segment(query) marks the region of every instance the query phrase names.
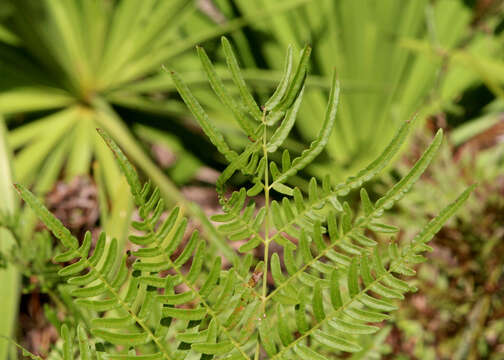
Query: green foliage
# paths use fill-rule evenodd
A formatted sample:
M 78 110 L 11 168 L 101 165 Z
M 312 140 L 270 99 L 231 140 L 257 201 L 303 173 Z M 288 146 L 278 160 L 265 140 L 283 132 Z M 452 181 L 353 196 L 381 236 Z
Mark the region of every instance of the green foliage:
M 375 324 L 390 318 L 389 314 L 406 293 L 417 289 L 406 278 L 415 274 L 414 265 L 425 261 L 424 252 L 432 250 L 427 244 L 441 227 L 465 202 L 474 188 L 470 186 L 419 231 L 412 240 L 399 244 L 394 241 L 381 242 L 378 234 L 392 236 L 400 229 L 382 220 L 385 211 L 403 198 L 431 162 L 442 141 L 442 132 L 438 133 L 425 152 L 407 174 L 379 199 L 373 202 L 362 185 L 377 176 L 399 150 L 414 122 L 404 122 L 391 142 L 373 162 L 343 183 L 333 186 L 328 176 L 320 185 L 315 178 L 310 180 L 307 195 L 286 184 L 287 180 L 314 160 L 327 143 L 335 122 L 339 90 L 338 78 L 333 77 L 326 114 L 318 135 L 308 148 L 292 161 L 289 150 L 282 151 L 280 166 L 273 158 L 291 128 L 303 95 L 310 47 L 304 49 L 294 70 L 292 55 L 288 53 L 286 76 L 265 106 L 259 106 L 247 90 L 229 42 L 223 39 L 228 64 L 242 100 L 235 99 L 222 84 L 203 50 L 197 49 L 212 87 L 251 141 L 243 150 L 234 150 L 211 122 L 205 111 L 177 73 L 170 73 L 183 99 L 207 135 L 229 163 L 218 180 L 218 192 L 223 212 L 211 218 L 220 225 L 217 230 L 218 236 L 229 241 L 239 241 L 241 255 L 223 269 L 223 259 L 206 251 L 207 243 L 196 230 L 187 234 L 187 220 L 178 206 L 167 212 L 159 189 L 149 182 L 142 184 L 136 172 L 121 149 L 105 131 L 98 131 L 112 151 L 130 186 L 141 219 L 131 222 L 134 232 L 128 237 L 133 250 L 123 255 L 117 251 L 117 241 L 102 233 L 91 253 L 92 238 L 89 232 L 80 243 L 63 226 L 25 186 L 16 185 L 20 195 L 66 248 L 53 259 L 57 262 L 68 262 L 59 272 L 69 285 L 77 307 L 85 309 L 90 313 L 89 333 L 101 343 L 94 346 L 99 353 L 105 350 L 109 359 L 332 359 L 346 352 L 362 354 L 362 358 L 379 354 L 384 348 L 367 337 L 380 329 Z M 252 184 L 226 196 L 226 183 L 236 173 L 244 174 L 252 180 Z M 77 331 L 80 357 L 84 359 L 90 355 L 84 330 L 81 326 Z M 68 329 L 63 326 L 63 359 L 74 358 Z M 344 198 L 353 190 L 360 191 L 362 207 L 357 213 Z M 255 260 L 251 252 L 262 250 L 262 261 Z M 252 197 L 264 198 L 264 206 L 258 206 Z M 384 340 L 381 331 L 375 339 Z
M 9 141 L 16 154 L 13 165 L 18 181 L 28 186 L 35 184 L 34 191 L 41 196 L 49 191 L 62 172 L 68 181 L 75 176 L 92 174 L 91 163 L 96 157 L 102 167 L 103 192 L 113 199 L 116 195 L 115 185 L 120 174 L 109 153 L 93 130 L 98 127 L 105 129 L 122 147 L 134 163 L 154 181 L 167 201 L 182 203 L 184 199 L 171 181 L 150 158 L 125 124 L 133 118 L 123 119 L 116 109 L 117 105 L 140 113 L 134 119 L 156 113 L 180 118 L 184 114 L 178 101 L 161 102 L 153 100 L 155 94 L 168 93 L 174 90 L 173 83 L 161 71 L 161 64 L 177 64 L 179 70 L 194 63 L 195 57 L 186 51 L 195 46 L 264 16 L 260 11 L 249 15 L 245 18 L 236 18 L 219 27 L 199 10 L 196 0 L 126 0 L 122 1 L 92 0 L 51 1 L 7 0 L 3 3 L 0 30 L 0 115 L 6 115 L 10 129 Z M 303 0 L 279 5 L 273 13 L 287 11 L 307 1 Z M 151 82 L 159 82 L 155 90 L 148 89 Z
M 378 2 L 371 0 L 320 0 L 315 4 L 307 4 L 288 13 L 277 14 L 268 21 L 251 23 L 253 34 L 267 34 L 264 38 L 250 37 L 246 31 L 240 32 L 249 43 L 235 35 L 240 48 L 260 49 L 262 60 L 272 69 L 281 69 L 284 49 L 291 43 L 300 48 L 306 42 L 316 44 L 309 65 L 315 75 L 308 82 L 296 124 L 298 138 L 305 142 L 317 136 L 317 128 L 324 122 L 325 101 L 324 97 L 331 84 L 330 79 L 335 66 L 343 85 L 340 107 L 333 132 L 325 150 L 326 156 L 311 164 L 306 170 L 319 178 L 330 171 L 335 183 L 354 173 L 374 158 L 391 141 L 395 130 L 410 113 L 417 112 L 421 120 L 444 109 L 454 109 L 459 95 L 473 85 L 484 82 L 493 93 L 502 93 L 502 66 L 496 59 L 502 55 L 502 35 L 493 35 L 492 30 L 499 24 L 500 16 L 475 26 L 471 23 L 475 20 L 465 1 L 451 0 L 427 1 L 382 0 Z M 226 0 L 216 0 L 217 7 L 230 19 L 233 15 L 253 13 L 260 6 L 267 14 L 277 2 L 265 0 L 235 0 L 233 9 L 229 7 Z M 283 77 L 278 71 L 253 69 L 259 65 L 246 63 L 248 77 L 254 84 L 260 97 L 263 90 Z M 496 13 L 502 14 L 502 4 L 495 3 Z M 298 147 L 290 143 L 289 148 L 296 152 Z

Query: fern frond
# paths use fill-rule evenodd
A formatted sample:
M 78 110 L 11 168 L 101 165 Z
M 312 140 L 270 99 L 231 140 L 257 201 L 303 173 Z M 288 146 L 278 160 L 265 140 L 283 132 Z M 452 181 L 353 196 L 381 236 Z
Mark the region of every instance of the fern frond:
M 262 147 L 266 146 L 269 152 L 273 152 L 283 144 L 294 124 L 302 99 L 304 84 L 306 78 L 311 46 L 306 46 L 303 50 L 296 70 L 292 75 L 292 49 L 289 53 L 283 79 L 276 92 L 263 108 L 262 114 L 258 114 L 258 108 L 252 95 L 246 87 L 235 56 L 228 40 L 223 38 L 222 43 L 232 77 L 239 90 L 243 103 L 237 103 L 225 88 L 223 83 L 219 78 L 210 60 L 202 48 L 197 49 L 201 62 L 209 80 L 210 84 L 221 101 L 230 109 L 238 123 L 252 142 L 240 155 L 229 148 L 223 137 L 209 121 L 208 117 L 188 88 L 182 81 L 178 74 L 171 72 L 172 78 L 183 99 L 207 135 L 229 162 L 229 166 L 224 170 L 217 184 L 218 193 L 223 194 L 223 184 L 237 171 L 241 171 L 246 175 L 252 175 L 255 186 L 249 190 L 249 196 L 256 196 L 264 186 L 261 180 L 264 175 L 264 166 L 274 166 L 263 160 Z M 284 173 L 279 175 L 269 187 L 281 191 L 291 193 L 282 183 L 304 167 L 322 151 L 326 143 L 334 125 L 339 92 L 339 85 L 334 75 L 326 119 L 318 137 L 302 155 L 283 169 Z M 285 118 L 268 141 L 265 126 L 271 126 L 280 118 Z M 252 118 L 261 122 L 256 127 L 241 109 L 248 109 L 248 113 Z
M 304 88 L 303 86 L 298 97 L 291 108 L 287 112 L 284 120 L 275 131 L 272 136 L 269 140 L 266 146 L 268 152 L 272 153 L 276 151 L 278 147 L 282 145 L 286 139 L 295 123 L 297 114 L 299 110 L 302 100 L 304 92 Z
M 310 329 L 297 329 L 303 334 L 270 357 L 274 359 L 283 359 L 286 353 L 293 352 L 299 355 L 304 354 L 309 359 L 327 359 L 319 353 L 314 354 L 307 351 L 306 342 L 309 338 L 321 347 L 334 351 L 354 352 L 362 350 L 352 336 L 376 332 L 378 328 L 368 324 L 382 321 L 388 318 L 387 312 L 395 308 L 391 301 L 398 298 L 403 298 L 403 294 L 414 289 L 406 282 L 395 275 L 404 273 L 403 269 L 411 269 L 410 267 L 426 259 L 419 254 L 429 249 L 425 244 L 429 241 L 440 228 L 462 205 L 474 189 L 474 185 L 465 191 L 452 203 L 445 208 L 421 230 L 415 238 L 398 253 L 396 257 L 391 257 L 388 268 L 383 264 L 381 255 L 376 248 L 371 257 L 366 253 L 357 258 L 353 258 L 346 272 L 333 271 L 323 287 L 325 279 L 310 284 L 314 289 L 311 301 L 311 308 L 316 321 Z M 328 292 L 332 304 L 327 304 L 322 301 L 323 296 L 322 292 Z M 300 302 L 303 306 L 302 310 L 298 307 L 295 311 L 302 311 L 302 316 L 310 309 L 305 303 Z M 381 295 L 378 299 L 375 294 Z
M 299 157 L 293 160 L 291 167 L 276 178 L 270 186 L 273 187 L 277 184 L 284 182 L 290 177 L 296 174 L 300 170 L 302 169 L 317 157 L 325 147 L 333 128 L 336 118 L 337 107 L 339 98 L 339 91 L 340 87 L 336 76 L 336 72 L 334 72 L 328 106 L 326 110 L 325 120 L 316 139 L 311 144 L 309 148 L 303 151 Z
M 230 149 L 223 137 L 209 120 L 208 116 L 199 103 L 182 80 L 180 76 L 175 72 L 171 70 L 170 74 L 176 87 L 182 98 L 196 119 L 203 130 L 210 140 L 218 150 L 230 162 L 236 159 L 238 155 L 235 151 Z
M 415 274 L 414 266 L 426 259 L 421 253 L 432 250 L 427 244 L 444 223 L 462 206 L 474 188 L 470 187 L 419 232 L 410 243 L 389 242 L 384 251 L 372 234 L 395 234 L 400 228 L 382 221 L 383 214 L 405 196 L 429 165 L 442 143 L 442 131 L 438 132 L 429 146 L 408 173 L 374 203 L 362 185 L 376 176 L 388 165 L 404 142 L 414 121 L 405 122 L 390 143 L 371 164 L 343 183 L 333 186 L 329 177 L 309 180 L 306 195 L 286 182 L 322 152 L 334 126 L 340 86 L 334 74 L 325 120 L 318 136 L 300 156 L 292 160 L 288 150 L 283 151 L 280 165 L 269 159 L 284 143 L 294 125 L 302 100 L 311 47 L 305 47 L 294 71 L 292 49 L 289 48 L 283 77 L 274 94 L 260 110 L 245 83 L 230 43 L 223 37 L 222 42 L 229 69 L 239 95 L 235 98 L 227 91 L 203 49 L 197 50 L 210 83 L 219 98 L 229 109 L 250 141 L 242 150 L 232 150 L 179 76 L 172 72 L 173 80 L 183 99 L 205 132 L 229 163 L 217 180 L 217 191 L 223 212 L 210 218 L 219 225 L 211 233 L 222 241 L 243 242 L 231 265 L 223 269 L 222 259 L 207 250 L 207 243 L 197 231 L 188 232 L 188 221 L 177 206 L 168 212 L 159 190 L 148 181 L 142 184 L 135 170 L 121 150 L 104 131 L 98 131 L 112 151 L 127 180 L 138 209 L 139 219 L 130 223 L 135 230 L 128 238 L 134 249 L 123 256 L 117 253 L 117 241 L 101 234 L 91 254 L 91 236 L 88 232 L 80 244 L 26 187 L 16 186 L 21 195 L 67 250 L 53 258 L 57 262 L 72 262 L 59 271 L 59 275 L 67 279 L 70 292 L 78 306 L 89 310 L 92 335 L 112 345 L 108 359 L 199 359 L 260 360 L 265 354 L 271 359 L 304 359 L 327 360 L 346 352 L 354 353 L 354 358 L 372 357 L 380 353 L 371 345 L 361 348 L 360 336 L 378 333 L 377 323 L 386 320 L 406 293 L 416 289 L 405 279 Z M 224 195 L 227 182 L 237 171 L 249 177 L 254 185 L 234 192 L 228 197 Z M 86 334 L 82 326 L 77 329 L 80 355 L 84 360 L 95 355 L 85 346 Z M 355 190 L 360 193 L 360 208 L 356 215 L 349 203 L 340 199 Z M 64 360 L 75 355 L 70 342 L 65 341 Z M 259 208 L 253 198 L 263 192 L 265 204 Z M 286 197 L 270 199 L 272 189 Z M 69 339 L 68 329 L 62 328 L 62 337 Z M 383 340 L 385 331 L 374 338 Z M 263 250 L 262 256 L 257 257 L 258 249 Z
M 128 291 L 131 295 L 124 298 L 119 293 L 121 286 L 127 281 L 127 272 L 125 258 L 118 268 L 114 270 L 117 254 L 117 241 L 114 239 L 106 246 L 106 237 L 103 233 L 98 240 L 95 251 L 90 257 L 89 252 L 91 245 L 91 234 L 88 232 L 79 248 L 73 246 L 65 253 L 56 256 L 55 261 L 67 261 L 71 259 L 77 259 L 78 261 L 66 266 L 59 271 L 60 276 L 69 277 L 68 284 L 79 285 L 70 293 L 77 298 L 76 303 L 81 306 L 93 311 L 102 312 L 119 309 L 130 315 L 142 330 L 138 331 L 133 328 L 128 332 L 115 336 L 107 331 L 99 329 L 91 330 L 94 334 L 114 343 L 131 343 L 135 345 L 144 344 L 155 337 L 146 322 L 146 318 L 139 316 L 134 307 L 133 301 L 138 290 L 135 281 L 130 281 Z M 55 236 L 61 240 L 64 246 L 69 247 L 63 240 L 64 227 L 53 215 L 49 213 L 37 198 L 21 185 L 16 186 L 22 197 L 51 230 Z M 83 274 L 84 269 L 89 272 Z M 70 245 L 74 244 L 73 240 Z
M 283 144 L 294 124 L 302 99 L 310 48 L 305 46 L 295 73 L 292 75 L 292 52 L 289 48 L 282 82 L 263 108 L 262 124 L 256 128 L 252 141 L 243 152 L 232 160 L 219 179 L 218 188 L 224 213 L 214 216 L 214 220 L 223 223 L 219 229 L 231 240 L 246 240 L 240 251 L 246 252 L 264 244 L 264 260 L 268 261 L 269 244 L 273 240 L 283 248 L 283 261 L 277 253 L 273 254 L 264 267 L 261 306 L 265 318 L 257 325 L 257 335 L 261 345 L 270 358 L 292 358 L 327 359 L 324 355 L 335 351 L 356 352 L 362 350 L 353 337 L 376 332 L 379 328 L 369 324 L 387 319 L 386 313 L 395 309 L 394 300 L 403 298 L 405 292 L 413 290 L 409 284 L 392 273 L 410 276 L 414 274 L 411 265 L 423 259 L 419 253 L 430 249 L 425 245 L 418 245 L 410 252 L 391 243 L 386 256 L 379 252 L 376 241 L 366 235 L 367 230 L 377 233 L 396 233 L 399 229 L 392 225 L 380 222 L 379 218 L 408 192 L 430 163 L 442 142 L 442 131 L 438 132 L 431 144 L 407 175 L 374 204 L 362 186 L 383 170 L 399 150 L 414 122 L 406 121 L 379 157 L 356 175 L 333 187 L 327 177 L 320 187 L 315 178 L 309 182 L 307 200 L 298 188 L 292 188 L 284 183 L 318 156 L 325 147 L 335 122 L 339 91 L 338 79 L 334 76 L 324 123 L 316 139 L 300 156 L 292 161 L 287 150 L 283 152 L 281 171 L 275 162 L 268 160 L 268 153 L 274 153 Z M 242 189 L 227 199 L 222 196 L 225 184 L 237 170 L 252 177 L 254 186 L 248 190 Z M 362 215 L 355 219 L 349 204 L 340 202 L 339 198 L 360 187 Z M 221 82 L 216 85 L 215 76 L 207 70 L 210 82 L 218 94 L 229 106 L 240 124 L 242 115 L 233 110 L 240 107 L 228 99 Z M 459 207 L 469 194 L 469 190 L 437 217 L 435 224 L 440 224 Z M 255 203 L 247 201 L 247 196 L 255 196 L 262 191 L 267 202 L 254 219 Z M 269 201 L 269 193 L 271 189 L 293 198 L 284 197 L 281 201 Z M 276 287 L 268 292 L 266 281 L 269 269 Z M 280 124 L 268 138 L 268 129 L 281 119 Z M 239 78 L 237 84 L 241 92 L 246 90 Z M 204 67 L 209 68 L 209 59 L 202 58 Z M 269 232 L 274 227 L 277 233 L 270 238 Z M 429 234 L 437 228 L 433 225 L 429 225 Z M 413 241 L 421 244 L 422 235 Z M 295 324 L 284 320 L 295 318 Z M 274 308 L 267 306 L 271 303 L 276 304 Z M 260 236 L 261 228 L 265 234 Z M 301 334 L 296 338 L 293 333 Z
M 107 135 L 101 132 L 105 140 L 113 150 L 129 182 L 142 219 L 132 224 L 143 235 L 131 235 L 129 239 L 132 243 L 142 246 L 131 254 L 137 258 L 129 270 L 126 255 L 117 267 L 117 242 L 114 238 L 108 243 L 104 232 L 100 236 L 94 250 L 90 255 L 91 235 L 88 231 L 79 247 L 77 241 L 43 205 L 37 198 L 21 185 L 16 186 L 21 195 L 68 250 L 56 256 L 55 261 L 76 261 L 60 270 L 59 275 L 67 278 L 67 282 L 73 287 L 71 293 L 77 305 L 102 315 L 91 320 L 91 334 L 113 344 L 136 347 L 153 342 L 158 351 L 153 358 L 176 359 L 166 343 L 167 329 L 173 320 L 188 322 L 187 332 L 195 323 L 202 323 L 200 331 L 206 331 L 205 319 L 215 326 L 221 336 L 208 339 L 206 343 L 180 343 L 178 351 L 203 351 L 208 354 L 221 352 L 231 347 L 245 358 L 241 344 L 230 335 L 229 330 L 248 322 L 255 313 L 229 312 L 233 308 L 237 309 L 255 303 L 249 288 L 236 288 L 237 279 L 232 271 L 222 272 L 220 256 L 216 258 L 208 272 L 203 276 L 205 244 L 195 231 L 179 255 L 175 257 L 175 251 L 179 249 L 188 221 L 180 216 L 180 212 L 177 207 L 159 224 L 164 205 L 158 189 L 147 183 L 138 191 L 134 184 L 139 184 L 138 176 L 120 150 Z M 183 283 L 189 290 L 178 294 L 175 287 Z M 164 278 L 160 273 L 168 270 L 174 272 Z M 190 268 L 186 273 L 182 267 Z M 135 357 L 130 354 L 127 358 Z
M 276 210 L 279 215 L 275 216 L 275 206 L 272 205 L 273 219 L 277 218 L 275 225 L 279 231 L 284 231 L 294 237 L 299 239 L 299 251 L 304 262 L 301 267 L 296 264 L 288 265 L 287 259 L 294 259 L 293 245 L 279 233 L 274 239 L 284 247 L 287 270 L 294 269 L 287 280 L 277 285 L 274 291 L 268 295 L 271 297 L 282 291 L 283 287 L 298 279 L 302 281 L 307 278 L 306 271 L 311 268 L 326 274 L 340 268 L 347 269 L 351 264 L 352 255 L 360 256 L 377 245 L 375 241 L 364 235 L 366 229 L 376 232 L 388 233 L 398 231 L 394 227 L 377 221 L 390 206 L 407 192 L 425 169 L 439 147 L 442 139 L 442 132 L 438 132 L 438 134 L 431 144 L 407 175 L 394 186 L 390 191 L 377 201 L 375 205 L 370 203 L 365 192 L 361 193 L 364 200 L 364 207 L 368 209 L 366 216 L 357 218 L 354 224 L 351 223 L 352 213 L 346 202 L 340 209 L 338 223 L 336 219 L 337 212 L 333 210 L 329 211 L 327 215 L 315 212 L 298 224 L 298 228 L 288 227 L 282 220 L 284 214 L 286 219 L 293 219 L 294 211 L 304 210 L 302 200 L 297 196 L 297 207 L 293 206 L 284 198 L 282 210 Z M 327 231 L 331 240 L 329 244 L 325 243 L 322 237 L 322 232 L 326 230 L 320 224 L 327 220 Z M 317 189 L 314 178 L 311 183 L 312 194 L 311 199 L 318 199 L 314 193 Z M 312 256 L 309 241 L 316 244 L 317 256 Z M 313 229 L 312 234 L 306 234 L 305 229 Z M 334 251 L 335 246 L 341 251 Z
M 279 103 L 283 97 L 289 85 L 289 80 L 291 76 L 293 67 L 293 54 L 292 46 L 289 46 L 287 52 L 283 73 L 282 77 L 279 83 L 273 94 L 266 102 L 264 106 L 268 111 L 273 110 Z
M 161 224 L 157 226 L 164 204 L 158 189 L 151 190 L 151 185 L 148 181 L 137 195 L 133 194 L 139 207 L 139 213 L 144 221 L 132 223 L 135 228 L 143 232 L 141 236 L 130 236 L 130 242 L 144 246 L 132 254 L 138 258 L 133 265 L 133 269 L 142 273 L 147 272 L 151 275 L 137 277 L 140 283 L 152 288 L 162 289 L 165 295 L 159 295 L 154 298 L 159 303 L 163 305 L 161 323 L 167 323 L 174 319 L 193 321 L 201 321 L 207 316 L 211 318 L 218 330 L 224 334 L 227 339 L 222 343 L 213 343 L 208 348 L 196 346 L 195 350 L 204 348 L 208 351 L 221 351 L 229 346 L 221 346 L 226 344 L 241 351 L 239 343 L 229 334 L 228 329 L 218 317 L 218 311 L 211 306 L 208 298 L 217 288 L 221 280 L 221 258 L 217 257 L 205 279 L 200 279 L 204 262 L 205 242 L 199 238 L 198 233 L 195 231 L 181 253 L 172 261 L 175 251 L 179 248 L 187 226 L 187 219 L 179 217 L 179 209 L 175 208 Z M 180 294 L 174 294 L 175 285 L 185 284 L 190 290 Z M 168 270 L 174 271 L 175 275 L 168 275 L 165 280 L 152 274 Z M 173 308 L 174 305 L 190 304 L 194 305 L 190 308 Z M 182 268 L 190 263 L 188 274 L 183 273 Z M 117 148 L 114 154 L 119 154 L 118 161 L 122 159 L 121 150 Z M 133 176 L 138 179 L 136 173 L 129 173 L 125 176 Z M 109 137 L 104 136 L 105 141 L 112 142 Z M 132 179 L 132 184 L 137 181 Z
M 262 114 L 257 104 L 248 89 L 243 76 L 239 67 L 238 62 L 235 55 L 231 45 L 226 37 L 222 37 L 221 41 L 225 56 L 228 67 L 231 72 L 233 81 L 238 88 L 243 102 L 246 106 L 250 114 L 256 121 L 261 122 L 262 120 Z
M 253 141 L 257 141 L 257 138 L 253 128 L 253 124 L 251 124 L 240 106 L 238 105 L 227 91 L 222 81 L 218 76 L 210 60 L 202 47 L 197 47 L 197 51 L 205 72 L 212 88 L 224 105 L 231 110 L 235 118 L 240 126 Z M 237 76 L 237 69 L 233 68 L 232 75 Z M 240 92 L 249 94 L 247 90 L 243 90 Z
M 282 233 L 288 233 L 296 237 L 297 235 L 295 226 L 313 226 L 314 221 L 318 220 L 322 222 L 327 219 L 323 212 L 319 211 L 325 207 L 329 207 L 330 211 L 337 213 L 341 213 L 343 209 L 338 197 L 347 195 L 350 191 L 359 187 L 371 180 L 381 172 L 390 162 L 394 156 L 399 150 L 406 139 L 409 132 L 414 122 L 408 121 L 403 124 L 396 134 L 391 142 L 375 160 L 362 170 L 355 176 L 350 177 L 344 182 L 331 188 L 329 179 L 325 178 L 323 183 L 321 189 L 316 190 L 317 186 L 314 179 L 311 180 L 310 193 L 307 202 L 299 190 L 293 192 L 294 200 L 283 200 L 281 209 L 282 215 L 286 220 L 282 226 L 277 228 L 277 234 L 274 237 L 275 242 L 282 237 Z

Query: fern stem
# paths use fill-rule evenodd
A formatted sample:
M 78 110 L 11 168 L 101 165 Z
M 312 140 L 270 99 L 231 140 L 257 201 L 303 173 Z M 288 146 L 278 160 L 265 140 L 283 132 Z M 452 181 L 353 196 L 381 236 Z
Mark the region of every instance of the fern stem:
M 261 322 L 266 315 L 267 293 L 268 267 L 269 247 L 271 240 L 269 237 L 270 226 L 269 195 L 269 173 L 267 143 L 267 126 L 264 126 L 263 141 L 263 152 L 265 160 L 264 181 L 265 209 L 265 216 L 264 229 L 265 233 L 264 238 L 264 266 L 262 286 L 261 307 L 260 320 Z M 259 359 L 260 347 L 260 342 L 258 341 L 256 348 L 255 359 Z M 263 112 L 261 121 L 266 125 L 266 114 L 267 110 L 263 108 Z
M 268 127 L 264 126 L 263 143 L 263 152 L 265 160 L 264 188 L 265 202 L 265 210 L 266 214 L 265 218 L 264 253 L 264 263 L 265 263 L 263 275 L 262 294 L 262 312 L 265 312 L 267 289 L 268 263 L 269 247 L 270 240 L 269 235 L 270 226 L 269 221 L 270 214 L 269 207 L 269 175 L 267 143 L 267 128 Z M 262 121 L 265 124 L 266 114 L 266 110 L 263 110 Z

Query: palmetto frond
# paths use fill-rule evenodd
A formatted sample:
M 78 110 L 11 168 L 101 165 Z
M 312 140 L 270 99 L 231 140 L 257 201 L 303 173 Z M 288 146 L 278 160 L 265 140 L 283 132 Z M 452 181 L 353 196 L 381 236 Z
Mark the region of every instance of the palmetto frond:
M 18 181 L 26 185 L 38 184 L 34 189 L 39 195 L 48 192 L 61 172 L 67 179 L 90 173 L 91 162 L 96 158 L 103 167 L 103 175 L 104 192 L 114 199 L 119 171 L 94 131 L 97 127 L 105 129 L 123 148 L 130 158 L 159 187 L 164 198 L 171 203 L 184 201 L 178 190 L 143 150 L 116 110 L 116 105 L 132 110 L 154 112 L 178 116 L 182 114 L 181 107 L 175 100 L 161 104 L 152 100 L 152 92 L 143 86 L 161 77 L 162 83 L 154 92 L 173 93 L 173 84 L 161 71 L 161 64 L 177 64 L 178 69 L 185 69 L 180 64 L 192 64 L 195 56 L 186 51 L 194 46 L 265 16 L 258 12 L 217 26 L 199 11 L 197 1 L 189 0 L 135 0 L 113 1 L 98 0 L 84 1 L 12 1 L 8 0 L 9 10 L 2 26 L 4 36 L 0 36 L 0 73 L 3 79 L 0 91 L 0 114 L 8 116 L 8 126 L 13 128 L 9 136 L 9 141 L 16 154 L 14 166 Z M 281 4 L 271 15 L 299 6 L 307 0 L 303 0 L 290 4 Z M 15 120 L 18 113 L 28 117 L 30 122 L 18 124 Z

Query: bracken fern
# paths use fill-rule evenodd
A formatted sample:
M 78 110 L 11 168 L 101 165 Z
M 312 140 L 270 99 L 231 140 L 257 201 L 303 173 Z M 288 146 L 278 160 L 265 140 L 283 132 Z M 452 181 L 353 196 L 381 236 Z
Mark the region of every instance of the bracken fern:
M 363 337 L 380 331 L 377 324 L 389 318 L 388 313 L 396 308 L 396 300 L 404 299 L 404 294 L 416 289 L 404 279 L 415 274 L 414 265 L 425 260 L 421 253 L 432 250 L 427 244 L 450 216 L 463 204 L 474 188 L 469 188 L 431 220 L 408 244 L 391 243 L 379 246 L 375 233 L 394 234 L 400 229 L 380 221 L 383 214 L 405 195 L 430 163 L 442 142 L 442 131 L 438 132 L 430 145 L 407 175 L 374 203 L 362 185 L 372 179 L 388 165 L 405 140 L 414 121 L 405 122 L 382 154 L 358 174 L 335 186 L 326 177 L 320 185 L 315 178 L 310 180 L 307 195 L 289 185 L 287 180 L 312 161 L 323 151 L 334 125 L 339 95 L 339 84 L 334 74 L 324 122 L 318 136 L 300 156 L 292 160 L 287 149 L 282 153 L 280 166 L 272 158 L 284 142 L 295 121 L 302 100 L 310 48 L 305 46 L 295 67 L 292 48 L 288 50 L 283 79 L 270 99 L 260 108 L 248 90 L 229 42 L 223 37 L 223 46 L 232 78 L 238 89 L 239 100 L 232 96 L 217 75 L 203 48 L 197 50 L 212 88 L 249 138 L 251 143 L 240 151 L 231 149 L 177 73 L 170 72 L 178 91 L 208 137 L 229 163 L 217 181 L 217 190 L 223 211 L 211 219 L 221 224 L 217 232 L 229 241 L 241 241 L 239 261 L 224 270 L 219 256 L 212 257 L 205 251 L 207 242 L 195 231 L 186 238 L 187 222 L 177 207 L 167 213 L 160 192 L 148 182 L 142 185 L 136 172 L 120 149 L 104 131 L 98 131 L 114 154 L 130 186 L 141 220 L 132 222 L 135 234 L 128 237 L 135 250 L 122 255 L 117 253 L 117 241 L 101 234 L 91 254 L 92 235 L 87 234 L 81 243 L 23 186 L 17 184 L 17 190 L 68 251 L 55 256 L 55 262 L 72 262 L 60 270 L 60 275 L 66 278 L 78 306 L 89 309 L 93 315 L 89 331 L 95 339 L 90 341 L 82 324 L 76 331 L 81 359 L 101 358 L 116 359 L 333 359 L 343 356 L 345 352 L 362 353 L 354 358 L 379 357 L 374 342 L 362 349 Z M 226 183 L 237 171 L 251 178 L 252 185 L 226 196 Z M 66 339 L 63 354 L 64 360 L 76 358 L 67 326 L 62 327 L 62 336 Z M 354 190 L 360 191 L 360 208 L 356 216 L 344 197 Z M 263 250 L 262 261 L 255 260 L 251 252 L 259 247 Z M 252 197 L 263 196 L 266 204 L 258 209 Z M 383 332 L 375 338 L 383 340 Z M 128 266 L 131 256 L 135 260 Z

